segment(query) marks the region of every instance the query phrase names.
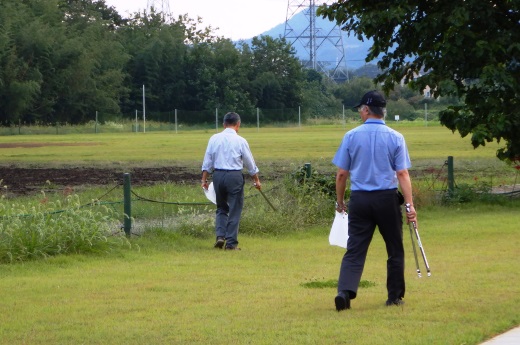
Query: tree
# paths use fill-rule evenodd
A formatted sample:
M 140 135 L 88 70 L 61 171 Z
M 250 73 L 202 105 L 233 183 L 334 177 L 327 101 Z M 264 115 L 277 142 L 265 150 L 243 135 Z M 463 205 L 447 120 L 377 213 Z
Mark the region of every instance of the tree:
M 165 22 L 162 15 L 154 12 L 149 13 L 143 12 L 143 14 L 138 14 L 127 26 L 120 30 L 121 35 L 126 51 L 131 57 L 126 67 L 129 77 L 128 84 L 131 90 L 129 99 L 123 99 L 123 111 L 132 113 L 136 109 L 142 109 L 142 88 L 145 84 L 146 92 L 146 104 L 149 109 L 163 112 L 170 111 L 182 105 L 182 96 L 185 92 L 184 75 L 186 48 L 183 42 L 185 38 L 183 27 L 176 21 L 169 24 Z
M 333 93 L 337 85 L 332 79 L 313 69 L 305 69 L 304 71 L 306 79 L 302 89 L 302 120 L 305 120 L 310 117 L 336 117 L 341 111 L 341 101 L 335 97 Z
M 90 23 L 98 21 L 103 21 L 109 28 L 113 30 L 127 23 L 127 20 L 123 19 L 113 6 L 108 6 L 104 0 L 59 0 L 59 8 L 63 10 L 65 14 L 65 20 L 68 22 L 72 22 L 76 23 L 81 22 L 86 26 Z
M 146 102 L 147 108 L 162 112 L 170 112 L 176 109 L 195 111 L 215 109 L 216 99 L 216 88 L 213 76 L 217 74 L 213 49 L 220 42 L 213 34 L 210 28 L 200 29 L 201 21 L 191 19 L 187 15 L 179 16 L 177 20 L 167 22 L 162 14 L 153 9 L 149 12 L 136 13 L 132 19 L 128 20 L 127 25 L 119 30 L 126 50 L 131 57 L 126 67 L 129 76 L 128 80 L 131 90 L 128 98 L 123 100 L 122 110 L 127 113 L 142 108 L 142 85 L 146 86 Z M 195 122 L 199 119 L 189 119 Z
M 257 98 L 257 106 L 261 108 L 297 108 L 302 102 L 301 87 L 304 77 L 300 63 L 296 57 L 294 48 L 284 39 L 275 39 L 269 36 L 259 36 L 252 38 L 251 47 L 251 62 L 250 78 L 253 90 L 251 93 Z
M 54 120 L 62 122 L 83 123 L 94 119 L 94 113 L 98 111 L 105 115 L 115 115 L 120 113 L 119 100 L 126 92 L 126 88 L 123 83 L 125 76 L 123 68 L 128 58 L 124 53 L 123 47 L 114 28 L 125 23 L 112 7 L 107 7 L 104 0 L 59 0 L 61 13 L 63 20 L 52 24 L 67 32 L 61 37 L 62 44 L 56 40 L 55 44 L 53 66 L 57 70 L 52 73 L 42 68 L 42 73 L 47 73 L 46 84 L 51 85 L 54 96 L 53 116 Z
M 32 37 L 32 29 L 40 24 L 34 22 L 27 10 L 26 5 L 13 2 L 0 3 L 0 121 L 3 126 L 23 120 L 23 114 L 32 107 L 33 103 L 40 93 L 42 77 L 37 68 L 33 64 L 20 57 L 33 47 L 37 50 L 47 51 L 45 44 Z M 25 25 L 25 30 L 20 29 Z
M 242 121 L 249 120 L 249 121 L 256 120 L 256 117 L 250 116 L 254 114 L 254 105 L 252 101 L 252 96 L 246 91 L 249 84 L 247 77 L 247 69 L 251 60 L 243 60 L 249 55 L 242 55 L 240 51 L 231 40 L 221 38 L 212 44 L 214 56 L 214 65 L 215 71 L 213 79 L 217 86 L 216 97 L 217 105 L 225 111 L 237 111 L 241 112 Z
M 334 91 L 334 96 L 340 100 L 346 108 L 350 108 L 355 106 L 366 92 L 370 90 L 376 89 L 376 85 L 374 83 L 371 79 L 364 77 L 356 78 L 351 81 L 352 82 L 340 84 Z
M 372 63 L 369 63 L 357 69 L 352 73 L 354 77 L 364 77 L 373 78 L 377 77 L 377 75 L 381 73 L 381 71 L 377 66 Z
M 102 0 L 93 2 L 89 0 L 76 1 L 52 0 L 43 1 L 31 0 L 18 1 L 14 0 L 5 0 L 0 2 L 0 72 L 0 120 L 2 124 L 7 125 L 21 121 L 31 123 L 38 122 L 49 123 L 56 122 L 83 123 L 92 119 L 96 110 L 112 114 L 119 113 L 119 98 L 125 91 L 123 84 L 124 75 L 122 71 L 126 58 L 113 27 L 115 20 L 105 18 L 98 12 L 106 9 Z
M 429 85 L 436 96 L 457 96 L 465 102 L 460 105 L 455 105 L 440 113 L 441 123 L 453 131 L 458 131 L 463 138 L 471 133 L 471 144 L 476 148 L 494 140 L 506 142 L 497 152 L 498 159 L 509 161 L 520 161 L 520 36 L 520 0 L 487 1 L 479 0 L 453 1 L 449 0 L 428 1 L 424 0 L 377 1 L 348 0 L 320 6 L 317 13 L 342 25 L 342 29 L 354 33 L 359 39 L 372 38 L 374 42 L 365 60 L 380 59 L 378 66 L 383 71 L 375 80 L 383 83 L 386 93 L 403 79 L 418 91 Z
M 388 100 L 387 109 L 387 119 L 391 120 L 395 120 L 395 115 L 399 115 L 401 120 L 408 120 L 412 121 L 416 119 L 417 115 L 415 114 L 415 110 L 413 106 L 409 104 L 406 100 L 400 99 L 396 101 L 392 100 Z

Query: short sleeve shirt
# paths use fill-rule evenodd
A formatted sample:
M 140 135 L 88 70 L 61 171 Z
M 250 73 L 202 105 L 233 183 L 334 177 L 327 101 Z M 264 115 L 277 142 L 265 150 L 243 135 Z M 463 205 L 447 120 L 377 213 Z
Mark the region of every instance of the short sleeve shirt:
M 349 171 L 352 191 L 370 191 L 396 189 L 398 185 L 396 171 L 407 169 L 411 168 L 411 163 L 407 147 L 403 136 L 398 132 L 388 127 L 383 120 L 371 119 L 367 119 L 365 123 L 347 132 L 344 137 L 332 161 L 338 168 Z

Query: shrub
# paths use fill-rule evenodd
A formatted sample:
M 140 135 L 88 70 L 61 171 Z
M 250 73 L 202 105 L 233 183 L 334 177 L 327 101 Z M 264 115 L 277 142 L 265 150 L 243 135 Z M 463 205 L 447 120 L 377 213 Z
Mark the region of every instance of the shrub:
M 311 190 L 308 185 L 298 185 L 289 177 L 284 180 L 283 183 L 269 191 L 264 192 L 268 197 L 270 201 L 276 209 L 275 213 L 261 197 L 256 200 L 254 207 L 248 208 L 244 213 L 241 225 L 241 231 L 254 234 L 267 234 L 274 235 L 296 231 L 300 231 L 309 225 L 323 223 L 332 219 L 334 212 L 333 204 L 328 196 L 319 190 Z
M 456 186 L 452 192 L 448 191 L 444 194 L 442 201 L 446 204 L 467 203 L 472 202 L 495 203 L 502 204 L 507 201 L 507 197 L 492 193 L 492 187 L 490 183 L 482 181 L 477 181 L 473 184 L 463 183 Z
M 335 180 L 315 173 L 312 178 L 302 178 L 303 167 L 294 173 L 286 177 L 278 184 L 267 190 L 262 190 L 276 210 L 275 212 L 259 193 L 254 192 L 247 196 L 244 202 L 244 208 L 240 224 L 240 233 L 256 235 L 278 235 L 303 230 L 309 225 L 331 223 L 334 215 L 334 199 L 331 193 L 335 193 Z M 175 216 L 175 221 L 170 228 L 183 234 L 198 238 L 210 238 L 214 236 L 215 211 L 214 207 L 197 208 L 189 206 L 181 206 Z
M 305 166 L 302 166 L 295 171 L 290 177 L 293 182 L 292 184 L 290 180 L 287 185 L 290 191 L 300 193 L 310 194 L 319 193 L 335 198 L 336 194 L 336 179 L 334 174 L 325 175 L 320 173 L 316 170 L 312 171 L 309 177 L 307 177 L 307 171 Z M 350 197 L 346 194 L 346 198 Z
M 41 202 L 28 206 L 7 201 L 3 198 L 0 202 L 0 262 L 15 262 L 69 253 L 81 253 L 109 251 L 114 244 L 129 243 L 123 236 L 116 237 L 112 236 L 112 227 L 118 223 L 110 209 L 100 205 L 88 208 L 81 208 L 78 195 L 68 195 L 63 206 L 60 201 L 50 202 L 45 198 Z

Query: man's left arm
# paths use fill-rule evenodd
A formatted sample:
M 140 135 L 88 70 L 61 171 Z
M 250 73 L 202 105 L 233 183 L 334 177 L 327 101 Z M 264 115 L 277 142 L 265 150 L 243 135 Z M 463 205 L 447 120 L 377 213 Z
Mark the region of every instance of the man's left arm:
M 339 168 L 338 168 L 336 176 L 336 193 L 337 197 L 336 206 L 336 210 L 339 212 L 343 212 L 347 210 L 347 207 L 344 200 L 345 192 L 347 184 L 347 180 L 349 176 L 349 171 Z
M 248 171 L 249 175 L 255 180 L 259 177 L 255 176 L 257 175 L 259 171 L 258 167 L 257 167 L 250 149 L 248 144 L 244 139 L 242 150 L 241 149 L 242 157 L 242 161 L 244 166 Z

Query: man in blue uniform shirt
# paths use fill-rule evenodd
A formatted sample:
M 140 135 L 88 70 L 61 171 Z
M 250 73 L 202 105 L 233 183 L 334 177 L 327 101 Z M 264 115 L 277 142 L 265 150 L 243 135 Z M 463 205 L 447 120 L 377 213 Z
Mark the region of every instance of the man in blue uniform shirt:
M 257 189 L 261 190 L 261 184 L 258 175 L 259 170 L 256 165 L 246 139 L 238 135 L 241 122 L 240 116 L 236 113 L 230 112 L 224 116 L 223 122 L 224 130 L 212 136 L 208 143 L 202 166 L 202 176 L 201 187 L 208 189 L 208 177 L 212 172 L 217 205 L 216 216 L 216 241 L 213 247 L 221 249 L 225 246 L 225 250 L 238 250 L 238 233 L 244 198 L 244 177 L 242 171 L 245 166 Z
M 337 211 L 348 211 L 344 202 L 345 190 L 347 186 L 347 179 L 350 178 L 350 199 L 348 203 L 349 236 L 347 250 L 342 259 L 338 283 L 338 293 L 335 299 L 336 310 L 339 311 L 350 308 L 350 301 L 356 297 L 369 246 L 377 225 L 385 243 L 388 256 L 387 265 L 387 306 L 402 305 L 405 292 L 404 267 L 404 257 L 401 203 L 397 190 L 399 185 L 405 202 L 410 204 L 410 211 L 407 215 L 407 222 L 417 221 L 415 209 L 413 205 L 411 180 L 408 171 L 411 164 L 404 137 L 396 131 L 386 126 L 384 120 L 386 109 L 386 100 L 378 91 L 370 91 L 363 96 L 357 108 L 361 117 L 363 124 L 347 132 L 332 161 L 338 168 L 336 177 Z

